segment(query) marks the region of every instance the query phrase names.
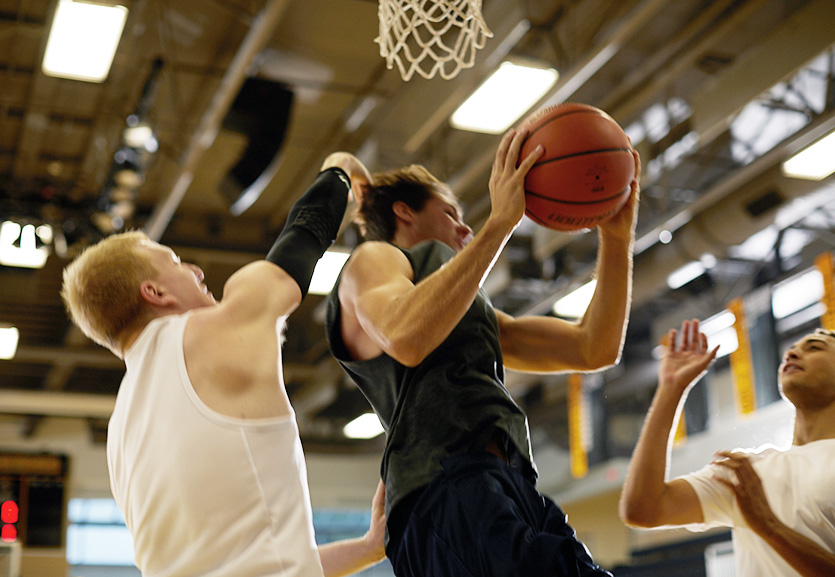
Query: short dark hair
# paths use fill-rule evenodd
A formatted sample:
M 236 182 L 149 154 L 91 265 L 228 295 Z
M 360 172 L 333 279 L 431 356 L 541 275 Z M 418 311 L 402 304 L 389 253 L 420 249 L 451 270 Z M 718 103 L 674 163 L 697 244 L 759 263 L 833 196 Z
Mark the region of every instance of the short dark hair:
M 829 336 L 835 338 L 835 331 L 821 328 L 817 328 L 814 334 L 820 334 Z
M 422 210 L 435 191 L 443 184 L 424 167 L 419 165 L 412 165 L 403 168 L 372 175 L 372 184 L 366 186 L 361 205 L 357 210 L 353 218 L 366 240 L 391 241 L 394 237 L 396 230 L 396 220 L 393 208 L 394 203 L 402 201 L 413 210 L 418 211 Z

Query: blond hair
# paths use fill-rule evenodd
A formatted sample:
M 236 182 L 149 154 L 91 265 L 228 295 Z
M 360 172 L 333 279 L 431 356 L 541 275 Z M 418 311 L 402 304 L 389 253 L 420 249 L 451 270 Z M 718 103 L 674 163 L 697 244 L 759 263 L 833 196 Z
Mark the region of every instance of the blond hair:
M 147 235 L 139 231 L 132 231 L 111 236 L 84 250 L 80 256 L 64 269 L 61 294 L 70 317 L 86 336 L 120 356 L 119 338 L 125 329 L 136 324 L 144 319 L 143 303 L 140 297 L 139 285 L 144 280 L 156 278 L 158 272 L 148 255 L 136 250 L 144 242 L 149 242 Z

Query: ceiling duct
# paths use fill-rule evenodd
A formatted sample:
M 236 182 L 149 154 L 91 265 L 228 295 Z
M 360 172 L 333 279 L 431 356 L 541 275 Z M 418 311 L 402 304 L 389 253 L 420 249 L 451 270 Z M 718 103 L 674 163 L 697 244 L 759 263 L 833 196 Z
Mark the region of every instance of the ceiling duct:
M 219 184 L 220 193 L 229 201 L 231 214 L 238 215 L 251 206 L 274 176 L 280 163 L 279 154 L 288 127 L 294 93 L 281 83 L 259 78 L 248 78 L 243 85 L 230 110 L 222 123 L 222 128 L 242 134 L 248 143 L 243 155 Z
M 180 163 L 180 171 L 170 192 L 155 208 L 146 225 L 146 232 L 151 239 L 160 240 L 193 180 L 194 172 L 205 151 L 213 142 L 219 126 L 229 109 L 235 95 L 246 80 L 247 69 L 252 65 L 257 54 L 265 46 L 289 4 L 289 0 L 271 0 L 262 9 L 253 22 L 247 35 L 222 79 L 220 87 L 213 97 L 209 107 L 201 118 L 199 126 L 192 135 L 187 148 Z
M 775 165 L 748 184 L 729 194 L 725 198 L 692 217 L 690 221 L 673 234 L 673 239 L 668 245 L 658 243 L 643 253 L 636 263 L 633 288 L 633 302 L 635 306 L 645 303 L 667 289 L 666 278 L 674 271 L 691 261 L 699 260 L 705 252 L 720 258 L 727 257 L 729 247 L 741 244 L 756 233 L 773 224 L 779 209 L 788 205 L 791 201 L 813 193 L 820 187 L 820 183 L 786 178 L 780 172 L 779 165 Z

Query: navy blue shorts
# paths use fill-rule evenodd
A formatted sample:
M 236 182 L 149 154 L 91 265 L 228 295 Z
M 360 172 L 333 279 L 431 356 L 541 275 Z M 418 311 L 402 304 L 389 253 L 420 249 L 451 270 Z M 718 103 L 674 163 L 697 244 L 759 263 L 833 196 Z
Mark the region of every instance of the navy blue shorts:
M 400 535 L 390 535 L 387 551 L 397 577 L 540 577 L 553 576 L 612 577 L 595 564 L 585 546 L 577 540 L 574 530 L 567 524 L 564 512 L 551 500 L 538 493 L 533 482 L 512 457 L 510 466 L 488 453 L 474 452 L 448 458 L 443 463 L 443 472 L 429 484 L 415 503 Z

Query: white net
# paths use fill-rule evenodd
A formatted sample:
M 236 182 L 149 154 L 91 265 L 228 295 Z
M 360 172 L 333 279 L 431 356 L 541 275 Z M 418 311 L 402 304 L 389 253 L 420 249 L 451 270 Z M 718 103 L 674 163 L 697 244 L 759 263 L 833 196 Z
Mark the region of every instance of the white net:
M 486 39 L 492 35 L 481 15 L 481 0 L 379 0 L 379 36 L 375 40 L 380 46 L 380 53 L 386 60 L 387 68 L 398 67 L 403 80 L 408 81 L 416 72 L 428 80 L 438 74 L 445 79 L 451 79 L 463 69 L 474 66 L 476 51 L 484 46 Z

